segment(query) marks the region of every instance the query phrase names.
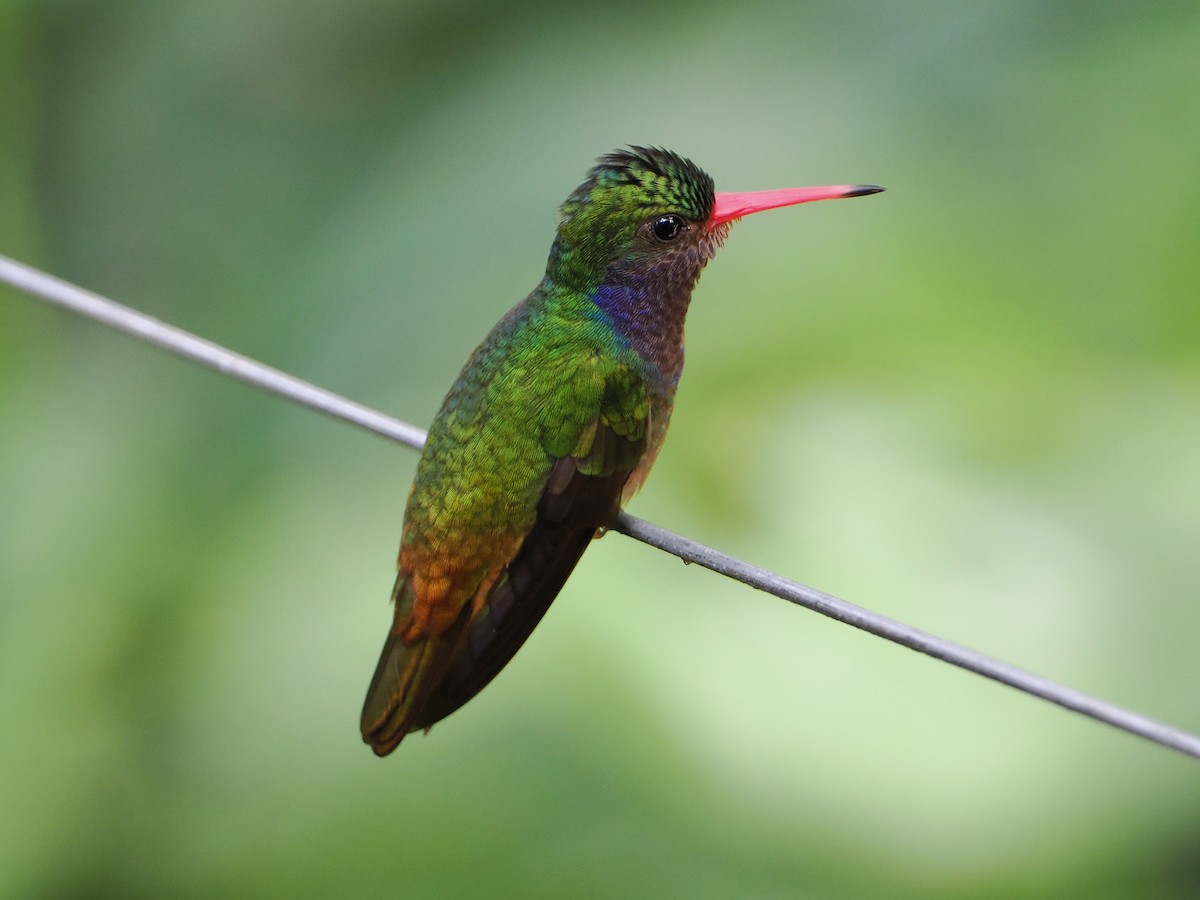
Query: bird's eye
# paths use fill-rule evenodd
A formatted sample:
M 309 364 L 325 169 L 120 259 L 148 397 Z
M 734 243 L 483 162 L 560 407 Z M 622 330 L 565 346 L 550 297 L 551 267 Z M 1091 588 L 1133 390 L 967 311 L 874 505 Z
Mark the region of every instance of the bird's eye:
M 685 229 L 685 224 L 682 218 L 676 215 L 663 215 L 654 219 L 651 223 L 651 231 L 658 240 L 664 242 L 670 242 L 677 238 Z

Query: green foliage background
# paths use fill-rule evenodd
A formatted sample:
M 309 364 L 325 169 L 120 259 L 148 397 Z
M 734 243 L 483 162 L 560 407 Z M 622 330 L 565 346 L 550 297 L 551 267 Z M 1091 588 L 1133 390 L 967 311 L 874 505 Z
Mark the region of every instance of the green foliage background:
M 697 290 L 689 327 L 689 361 L 671 437 L 634 512 L 862 604 L 1179 725 L 1199 729 L 1200 523 L 1200 12 L 1194 3 L 746 3 L 196 2 L 0 2 L 0 250 L 403 418 L 425 425 L 470 347 L 539 277 L 560 202 L 598 155 L 627 142 L 664 144 L 696 159 L 726 190 L 854 181 L 886 184 L 886 195 L 769 214 L 741 223 Z M 1200 780 L 1195 763 L 829 622 L 614 536 L 598 542 L 516 663 L 467 708 L 381 763 L 357 740 L 356 714 L 390 615 L 386 603 L 413 453 L 234 384 L 0 288 L 0 896 L 157 896 L 1164 898 L 1200 896 Z

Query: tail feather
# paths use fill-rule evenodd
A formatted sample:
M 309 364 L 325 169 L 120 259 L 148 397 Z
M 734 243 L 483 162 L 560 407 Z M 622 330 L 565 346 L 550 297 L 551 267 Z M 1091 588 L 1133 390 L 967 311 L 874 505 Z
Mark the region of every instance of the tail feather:
M 506 561 L 495 582 L 482 587 L 484 604 L 466 603 L 454 623 L 437 634 L 424 634 L 406 644 L 394 625 L 385 643 L 364 704 L 361 723 L 363 738 L 380 757 L 392 752 L 407 733 L 428 728 L 463 705 L 476 694 L 508 663 L 546 612 L 599 528 L 609 525 L 617 514 L 623 487 L 644 447 L 644 440 L 619 438 L 606 426 L 600 426 L 591 453 L 583 459 L 565 458 L 557 462 L 539 501 L 536 520 L 514 557 Z M 395 623 L 407 622 L 414 601 L 412 587 L 401 572 L 394 591 Z
M 388 634 L 365 698 L 360 723 L 363 738 L 380 757 L 393 751 L 405 735 L 429 724 L 416 722 L 421 715 L 430 691 L 439 679 L 467 616 L 463 615 L 447 631 L 435 636 L 425 636 L 407 644 L 398 632 L 398 627 L 412 607 L 413 597 L 410 583 L 401 572 L 392 591 L 396 609 L 395 624 Z
M 364 704 L 361 721 L 362 736 L 379 757 L 391 753 L 407 733 L 428 728 L 463 705 L 477 693 L 507 664 L 545 613 L 596 531 L 594 527 L 564 532 L 543 522 L 530 534 L 517 557 L 491 591 L 486 606 L 473 618 L 470 604 L 447 631 L 406 644 L 395 630 L 389 631 Z
M 405 702 L 412 684 L 420 670 L 426 666 L 429 648 L 427 641 L 411 647 L 405 645 L 394 631 L 389 631 L 376 670 L 369 686 L 362 713 L 361 726 L 364 739 L 380 757 L 392 752 L 407 731 L 405 718 L 412 705 Z
M 360 725 L 364 741 L 381 757 L 393 751 L 406 734 L 430 727 L 436 720 L 429 717 L 426 709 L 432 692 L 436 690 L 452 657 L 461 632 L 469 616 L 469 607 L 451 627 L 439 635 L 421 638 L 411 644 L 406 644 L 395 630 L 389 631 L 365 699 Z

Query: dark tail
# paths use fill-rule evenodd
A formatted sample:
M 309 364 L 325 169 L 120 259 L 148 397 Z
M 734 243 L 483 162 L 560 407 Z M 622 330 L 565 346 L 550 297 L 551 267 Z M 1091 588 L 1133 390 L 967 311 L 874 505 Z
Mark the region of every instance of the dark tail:
M 611 523 L 617 512 L 624 483 L 644 447 L 644 441 L 631 442 L 617 437 L 605 426 L 598 429 L 590 456 L 583 460 L 566 458 L 556 463 L 538 507 L 537 519 L 517 553 L 489 589 L 481 609 L 468 602 L 452 626 L 435 635 L 421 636 L 406 645 L 394 628 L 388 635 L 365 701 L 361 723 L 363 738 L 380 757 L 393 751 L 406 734 L 431 727 L 475 696 L 511 659 L 546 612 L 600 526 Z M 406 623 L 414 601 L 411 587 L 401 573 L 393 593 L 397 623 Z M 581 471 L 582 464 L 599 474 Z
M 425 641 L 413 647 L 405 646 L 396 633 L 390 631 L 386 640 L 376 669 L 367 692 L 361 719 L 361 727 L 363 738 L 378 756 L 385 756 L 393 750 L 408 731 L 406 723 L 406 714 L 412 705 L 404 702 L 414 679 L 415 670 L 419 669 L 428 648 Z
M 595 526 L 568 531 L 540 521 L 490 593 L 487 605 L 473 618 L 471 604 L 465 606 L 457 621 L 442 633 L 406 644 L 394 630 L 389 632 L 367 693 L 360 724 L 363 738 L 380 757 L 392 753 L 406 734 L 431 727 L 475 696 L 508 663 L 543 616 L 596 531 Z M 397 607 L 404 610 L 402 596 Z
M 447 631 L 435 636 L 423 636 L 406 645 L 394 627 L 389 632 L 367 692 L 360 723 L 363 738 L 380 757 L 393 751 L 407 733 L 429 727 L 433 722 L 421 720 L 430 693 L 438 683 L 467 617 L 466 612 Z M 413 598 L 410 585 L 402 572 L 397 578 L 393 591 L 397 623 L 403 621 L 412 608 Z

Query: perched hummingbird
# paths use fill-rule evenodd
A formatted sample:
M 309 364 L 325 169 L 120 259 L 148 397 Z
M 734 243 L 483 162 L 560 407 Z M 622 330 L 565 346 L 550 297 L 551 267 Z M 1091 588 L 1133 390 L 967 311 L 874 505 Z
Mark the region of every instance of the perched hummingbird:
M 539 286 L 505 315 L 471 355 L 430 427 L 407 504 L 393 594 L 394 620 L 367 694 L 361 720 L 362 735 L 378 756 L 387 755 L 410 732 L 428 728 L 466 703 L 505 666 L 538 623 L 588 545 L 645 479 L 665 436 L 683 363 L 683 327 L 693 287 L 735 220 L 750 213 L 804 202 L 877 193 L 875 186 L 839 186 L 738 193 L 715 193 L 712 179 L 691 161 L 662 149 L 633 147 L 603 157 L 561 207 L 560 224 Z

